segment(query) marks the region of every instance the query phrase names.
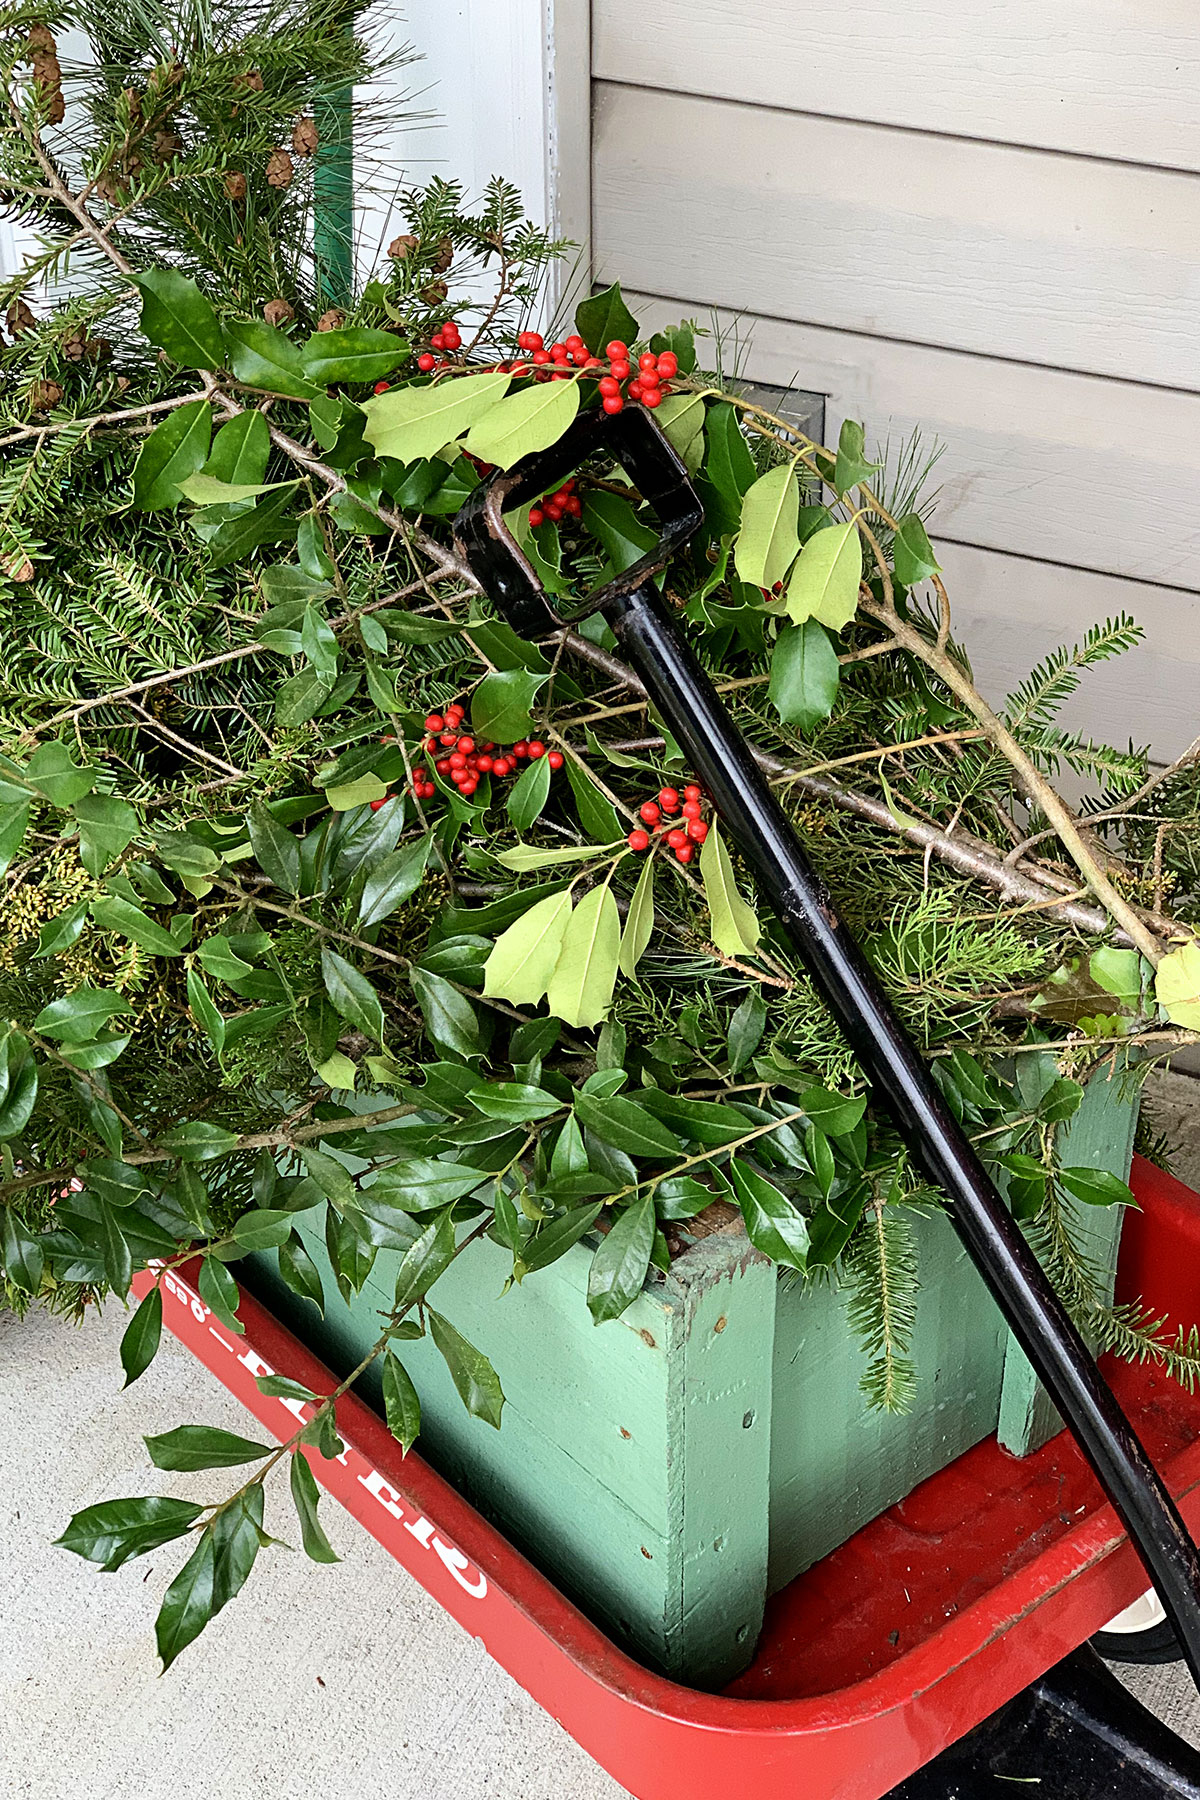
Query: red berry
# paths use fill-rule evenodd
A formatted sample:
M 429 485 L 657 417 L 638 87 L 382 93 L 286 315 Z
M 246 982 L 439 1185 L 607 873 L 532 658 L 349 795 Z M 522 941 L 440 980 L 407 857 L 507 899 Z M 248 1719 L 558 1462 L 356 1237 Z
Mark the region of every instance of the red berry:
M 679 849 L 687 843 L 687 832 L 679 827 L 668 832 L 666 842 L 674 849 Z
M 646 351 L 639 356 L 639 368 L 647 371 L 656 369 L 658 360 L 657 354 L 652 351 Z
M 629 832 L 627 841 L 631 849 L 637 852 L 643 852 L 649 847 L 650 839 L 647 833 L 641 829 L 634 829 Z
M 550 346 L 550 355 L 553 360 L 557 362 L 565 361 L 569 359 L 569 352 L 565 343 L 560 341 L 555 343 Z
M 602 407 L 605 412 L 611 415 L 619 414 L 624 408 L 625 400 L 618 394 L 605 397 L 602 402 Z
M 448 759 L 450 766 L 452 770 L 463 770 L 466 766 L 466 757 L 461 751 L 455 750 Z
M 549 751 L 547 758 L 548 764 L 552 770 L 557 770 L 562 768 L 565 760 L 563 754 L 558 751 Z
M 603 367 L 603 364 L 600 358 L 593 356 L 588 356 L 582 366 L 586 369 L 591 369 Z
M 554 501 L 549 501 L 545 504 L 544 511 L 545 517 L 549 520 L 556 523 L 560 522 L 563 516 L 563 507 Z
M 606 354 L 612 360 L 624 360 L 628 354 L 628 346 L 620 340 L 613 340 L 606 345 Z
M 423 353 L 417 360 L 418 369 L 422 372 L 428 372 L 434 369 L 436 365 L 436 360 L 434 356 L 428 353 Z
M 531 330 L 526 330 L 518 334 L 517 343 L 522 350 L 535 351 L 543 348 L 544 341 L 541 334 Z
M 682 817 L 689 819 L 695 819 L 701 816 L 701 803 L 697 800 L 686 799 L 680 809 Z
M 652 801 L 648 801 L 639 808 L 639 817 L 648 825 L 652 827 L 657 825 L 661 816 L 659 807 Z
M 457 325 L 451 322 L 442 327 L 443 348 L 453 350 L 461 347 L 461 337 Z
M 694 855 L 694 846 L 690 843 L 687 843 L 675 849 L 676 860 L 683 864 L 690 863 Z
M 657 370 L 661 377 L 668 378 L 674 376 L 678 371 L 678 360 L 674 352 L 666 351 L 659 355 L 657 359 Z
M 545 521 L 545 512 L 540 508 L 532 508 L 529 513 L 528 518 L 528 522 L 530 527 L 535 529 L 541 526 Z
M 660 377 L 654 369 L 639 371 L 638 380 L 644 391 L 657 390 L 660 386 Z
M 436 732 L 444 729 L 445 721 L 443 715 L 436 713 L 431 713 L 424 718 L 424 728 L 430 732 Z
M 432 757 L 436 752 L 437 746 L 437 738 L 431 734 L 422 740 L 422 749 Z
M 612 361 L 610 368 L 610 373 L 616 379 L 623 382 L 631 373 L 629 361 L 623 358 Z
M 440 351 L 446 346 L 442 332 L 439 331 L 431 335 L 430 342 L 431 348 Z
M 389 390 L 391 384 L 382 380 L 376 383 L 373 391 L 377 396 Z
M 435 768 L 438 774 L 444 777 L 450 774 L 450 763 L 448 759 L 443 758 L 436 761 Z
M 647 408 L 653 410 L 658 408 L 663 398 L 661 391 L 656 388 L 642 393 L 642 404 Z
M 457 745 L 457 749 L 465 755 L 470 755 L 475 749 L 475 740 L 469 736 L 463 736 L 458 739 Z
M 428 779 L 428 771 L 422 766 L 418 766 L 414 768 L 413 775 L 414 784 L 418 786 L 423 785 Z
M 641 382 L 636 379 L 630 382 L 627 390 L 629 398 L 635 401 L 641 400 L 643 392 Z
M 436 787 L 431 781 L 422 788 L 420 796 L 423 799 L 431 799 L 435 797 L 437 792 Z
M 687 834 L 690 839 L 699 844 L 704 842 L 709 832 L 709 825 L 701 819 L 694 818 L 689 820 L 687 827 Z
M 701 800 L 703 796 L 703 790 L 699 784 L 692 783 L 685 786 L 683 793 L 685 799 L 690 801 L 695 800 Z
M 487 741 L 483 743 L 482 748 L 485 752 L 490 754 L 496 751 L 498 747 L 496 743 L 491 741 Z
M 529 752 L 528 740 L 520 740 L 513 744 L 509 753 L 510 757 L 523 758 L 527 757 Z
M 379 811 L 392 797 L 390 794 L 370 802 L 370 807 L 372 811 Z
M 538 740 L 531 740 L 528 745 L 528 755 L 531 760 L 538 760 L 546 754 L 546 747 L 544 743 Z
M 476 778 L 471 776 L 459 784 L 459 791 L 465 797 L 470 797 L 476 790 L 478 786 L 478 782 Z
M 599 378 L 598 389 L 602 396 L 610 396 L 618 394 L 620 390 L 620 383 L 610 375 Z
M 564 510 L 568 515 L 576 518 L 581 517 L 582 511 L 582 503 L 578 495 L 572 494 L 566 503 Z
M 665 786 L 658 792 L 658 803 L 665 812 L 673 814 L 679 810 L 680 802 L 680 795 L 674 787 Z
M 511 765 L 506 758 L 502 757 L 494 759 L 492 766 L 492 772 L 498 777 L 504 777 L 509 773 Z
M 567 350 L 573 354 L 578 350 L 586 348 L 583 338 L 577 334 L 570 334 L 565 341 L 565 346 Z
M 671 384 L 667 381 L 663 381 L 659 390 L 660 394 L 665 398 L 673 391 Z
M 550 353 L 540 347 L 532 353 L 532 363 L 538 368 L 550 363 L 551 359 Z
M 492 771 L 494 765 L 492 757 L 485 753 L 480 755 L 476 760 L 476 767 L 479 772 L 484 774 Z

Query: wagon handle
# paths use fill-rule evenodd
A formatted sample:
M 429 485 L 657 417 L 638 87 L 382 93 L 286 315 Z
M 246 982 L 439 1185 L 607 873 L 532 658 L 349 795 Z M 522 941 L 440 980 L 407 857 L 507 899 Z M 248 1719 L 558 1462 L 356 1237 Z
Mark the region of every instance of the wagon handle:
M 552 447 L 486 479 L 473 493 L 454 523 L 458 544 L 481 586 L 510 626 L 525 636 L 543 636 L 569 621 L 554 610 L 532 566 L 505 523 L 505 512 L 534 500 L 600 449 L 616 457 L 659 516 L 663 537 L 647 556 L 593 594 L 570 617 L 601 613 L 757 878 L 818 990 L 918 1164 L 950 1200 L 949 1216 L 965 1248 L 1104 1489 L 1153 1581 L 1200 1689 L 1200 1558 L 1173 1500 L 1040 1264 L 891 1008 L 883 989 L 804 855 L 798 837 L 711 682 L 657 593 L 652 580 L 700 524 L 703 510 L 682 463 L 651 417 L 639 407 L 614 415 L 589 411 Z

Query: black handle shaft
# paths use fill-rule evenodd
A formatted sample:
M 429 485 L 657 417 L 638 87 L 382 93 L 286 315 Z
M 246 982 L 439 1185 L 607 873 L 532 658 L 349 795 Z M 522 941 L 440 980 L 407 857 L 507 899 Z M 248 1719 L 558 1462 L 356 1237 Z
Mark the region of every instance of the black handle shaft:
M 893 1012 L 879 981 L 834 910 L 829 894 L 807 863 L 797 836 L 704 670 L 651 588 L 643 587 L 608 604 L 603 612 L 667 726 L 677 739 L 797 949 L 811 977 L 917 1162 L 951 1202 L 949 1216 L 963 1244 L 1109 1497 L 1156 1588 L 1200 1688 L 1200 1559 L 1176 1506 L 1040 1264 Z

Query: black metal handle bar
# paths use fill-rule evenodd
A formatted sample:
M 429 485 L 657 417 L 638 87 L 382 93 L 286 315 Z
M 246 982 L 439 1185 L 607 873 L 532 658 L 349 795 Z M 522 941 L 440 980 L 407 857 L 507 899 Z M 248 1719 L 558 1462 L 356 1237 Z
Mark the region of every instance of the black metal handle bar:
M 873 970 L 838 916 L 826 887 L 809 867 L 796 834 L 705 671 L 656 594 L 651 578 L 698 525 L 703 513 L 681 462 L 641 408 L 614 415 L 587 414 L 557 446 L 480 485 L 455 522 L 460 545 L 485 591 L 517 631 L 539 636 L 562 625 L 503 520 L 503 512 L 535 497 L 601 447 L 616 455 L 661 519 L 665 536 L 655 552 L 587 600 L 585 611 L 601 611 L 663 720 L 679 743 L 805 964 L 806 969 L 916 1161 L 950 1201 L 949 1216 L 964 1246 L 1111 1501 L 1156 1588 L 1200 1689 L 1200 1556 L 1167 1489 L 1032 1250 L 894 1013 Z

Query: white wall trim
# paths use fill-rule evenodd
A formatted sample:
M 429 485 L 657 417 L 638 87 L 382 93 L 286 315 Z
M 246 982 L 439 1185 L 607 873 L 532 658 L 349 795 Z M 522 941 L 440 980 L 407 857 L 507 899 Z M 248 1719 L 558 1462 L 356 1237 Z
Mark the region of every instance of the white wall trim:
M 581 259 L 563 264 L 547 303 L 551 313 L 585 282 L 590 230 L 590 0 L 408 0 L 395 32 L 410 42 L 423 59 L 398 72 L 391 89 L 411 94 L 414 108 L 431 114 L 398 137 L 384 171 L 389 184 L 416 185 L 439 173 L 462 181 L 474 197 L 495 174 L 519 186 L 530 218 L 581 245 Z M 358 237 L 366 261 L 388 230 L 386 203 L 380 195 L 360 195 Z

